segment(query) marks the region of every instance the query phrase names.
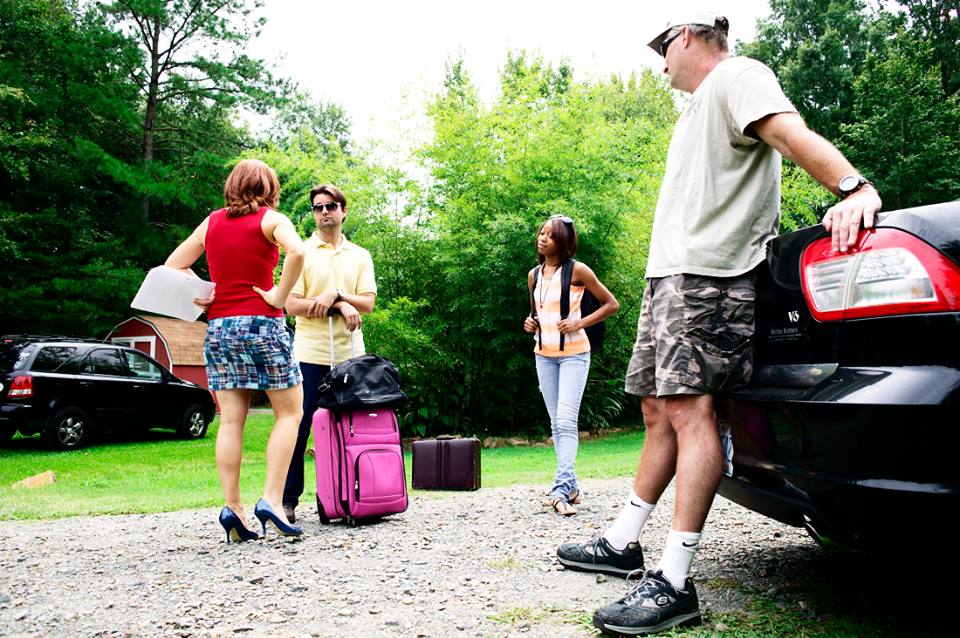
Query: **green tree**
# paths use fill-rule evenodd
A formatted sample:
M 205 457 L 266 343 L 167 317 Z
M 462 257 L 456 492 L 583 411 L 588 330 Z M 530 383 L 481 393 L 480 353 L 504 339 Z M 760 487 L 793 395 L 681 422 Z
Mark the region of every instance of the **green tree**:
M 129 225 L 124 200 L 131 193 L 96 164 L 85 161 L 91 148 L 106 160 L 123 164 L 129 157 L 124 141 L 136 129 L 135 88 L 123 77 L 122 62 L 137 57 L 137 51 L 121 36 L 103 27 L 93 14 L 77 12 L 72 4 L 42 0 L 0 0 L 0 237 L 0 253 L 5 259 L 0 279 L 0 331 L 53 331 L 100 335 L 117 321 L 115 308 L 127 306 L 139 276 L 131 275 L 136 246 L 116 239 L 115 230 Z
M 269 140 L 281 146 L 289 146 L 302 139 L 319 140 L 325 155 L 333 146 L 344 152 L 349 152 L 350 138 L 350 119 L 342 107 L 334 103 L 324 103 L 316 101 L 307 93 L 300 91 L 294 91 L 289 100 L 280 105 L 272 119 L 273 125 L 268 133 Z
M 869 12 L 865 0 L 770 0 L 771 16 L 758 21 L 756 41 L 738 45 L 738 53 L 758 59 L 772 68 L 777 74 L 786 93 L 812 128 L 829 139 L 834 139 L 839 135 L 841 125 L 850 121 L 854 99 L 854 82 L 861 71 L 868 53 L 880 47 L 888 29 L 887 20 L 879 21 L 876 15 Z
M 489 109 L 482 105 L 461 63 L 448 64 L 444 88 L 429 107 L 436 138 L 419 153 L 433 178 L 421 195 L 426 246 L 420 251 L 420 263 L 429 266 L 418 290 L 408 296 L 424 330 L 439 348 L 443 382 L 427 387 L 413 416 L 414 428 L 433 432 L 444 428 L 443 414 L 460 429 L 477 432 L 509 432 L 530 428 L 530 410 L 542 411 L 532 360 L 532 339 L 519 327 L 530 308 L 525 276 L 536 260 L 534 241 L 537 225 L 550 214 L 562 212 L 575 218 L 581 240 L 579 255 L 614 290 L 624 309 L 608 323 L 607 348 L 593 358 L 582 423 L 587 426 L 602 425 L 623 407 L 622 374 L 634 335 L 650 221 L 676 110 L 665 83 L 648 73 L 625 82 L 615 78 L 599 82 L 576 82 L 568 65 L 556 67 L 521 52 L 509 56 L 501 76 L 501 96 Z M 546 428 L 546 418 L 539 418 L 534 427 Z
M 896 2 L 889 0 L 882 0 L 882 4 L 892 13 L 905 12 L 909 19 L 909 29 L 915 39 L 929 44 L 932 51 L 932 59 L 940 65 L 940 79 L 944 96 L 954 96 L 960 89 L 960 0 L 900 0 Z
M 262 4 L 261 0 L 114 0 L 102 5 L 104 18 L 138 42 L 145 56 L 135 65 L 127 65 L 126 72 L 139 89 L 141 98 L 141 144 L 142 174 L 133 173 L 128 166 L 121 176 L 129 175 L 142 192 L 143 221 L 151 221 L 151 200 L 156 195 L 181 200 L 182 191 L 164 187 L 186 181 L 177 169 L 184 165 L 190 167 L 185 174 L 192 175 L 195 164 L 205 165 L 206 158 L 228 149 L 238 152 L 241 141 L 237 129 L 228 123 L 231 109 L 242 105 L 261 113 L 279 102 L 279 86 L 262 61 L 243 54 L 244 43 L 258 35 L 265 19 L 253 17 Z M 188 197 L 182 197 L 187 205 L 197 205 Z M 154 166 L 157 159 L 167 159 L 162 166 Z
M 826 210 L 835 199 L 831 193 L 825 189 L 805 171 L 797 165 L 784 161 L 781 182 L 781 209 L 780 232 L 785 233 L 819 223 Z
M 882 2 L 872 9 L 862 0 L 771 0 L 772 17 L 759 21 L 757 41 L 737 46 L 739 52 L 762 60 L 779 75 L 785 92 L 812 128 L 834 142 L 862 172 L 877 183 L 887 209 L 938 202 L 958 196 L 955 176 L 960 170 L 956 149 L 956 93 L 960 80 L 960 20 L 957 1 L 910 0 L 902 3 Z
M 220 193 L 227 169 L 248 142 L 246 132 L 234 125 L 236 107 L 242 103 L 229 86 L 221 97 L 204 98 L 200 72 L 220 83 L 231 71 L 216 60 L 178 66 L 184 61 L 204 60 L 180 54 L 222 26 L 180 21 L 185 30 L 170 48 L 168 75 L 160 81 L 155 116 L 154 157 L 149 170 L 144 169 L 145 52 L 111 22 L 104 24 L 104 8 L 77 0 L 0 0 L 0 256 L 10 259 L 0 275 L 0 330 L 102 335 L 130 312 L 129 303 L 145 270 L 162 260 L 179 238 L 222 201 Z M 209 8 L 214 5 L 178 2 L 129 2 L 154 18 L 166 11 Z M 150 224 L 144 224 L 141 202 L 146 195 L 153 203 Z M 188 32 L 198 34 L 193 40 L 182 39 Z M 161 21 L 161 36 L 170 25 Z
M 857 81 L 853 123 L 843 127 L 843 138 L 850 157 L 857 165 L 870 167 L 870 174 L 877 184 L 887 208 L 900 208 L 960 198 L 960 95 L 944 95 L 941 70 L 930 61 L 934 54 L 932 46 L 908 33 L 900 33 L 883 56 L 873 55 L 869 57 L 864 71 Z

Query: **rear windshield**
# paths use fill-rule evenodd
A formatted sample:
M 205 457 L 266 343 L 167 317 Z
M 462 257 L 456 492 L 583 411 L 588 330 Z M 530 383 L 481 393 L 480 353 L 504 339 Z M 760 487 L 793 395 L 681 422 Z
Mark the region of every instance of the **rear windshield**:
M 0 341 L 0 372 L 9 372 L 21 369 L 29 358 L 36 348 L 35 344 L 22 341 Z

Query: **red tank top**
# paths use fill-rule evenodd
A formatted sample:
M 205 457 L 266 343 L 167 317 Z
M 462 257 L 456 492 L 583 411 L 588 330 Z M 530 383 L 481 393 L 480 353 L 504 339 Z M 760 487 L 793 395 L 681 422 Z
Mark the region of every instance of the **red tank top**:
M 205 240 L 205 247 L 211 279 L 216 284 L 215 298 L 207 313 L 208 319 L 246 315 L 282 317 L 284 312 L 267 304 L 260 295 L 253 290 L 253 285 L 267 291 L 274 286 L 273 273 L 279 259 L 279 249 L 264 236 L 261 226 L 267 207 L 261 207 L 257 213 L 227 218 L 226 209 L 215 211 L 209 217 Z

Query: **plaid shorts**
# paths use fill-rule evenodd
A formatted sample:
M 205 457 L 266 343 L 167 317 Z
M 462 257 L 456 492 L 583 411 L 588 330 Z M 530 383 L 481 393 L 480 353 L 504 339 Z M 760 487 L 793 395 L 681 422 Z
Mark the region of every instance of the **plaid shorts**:
M 291 338 L 285 327 L 283 318 L 259 316 L 233 316 L 213 319 L 209 321 L 204 344 L 204 353 L 209 390 L 244 389 L 274 390 L 296 386 L 303 381 L 299 365 L 293 358 Z
M 642 396 L 666 396 L 680 394 L 713 394 L 747 384 L 752 374 L 753 364 L 752 338 L 754 333 L 755 273 L 751 271 L 738 277 L 720 278 L 681 274 L 648 280 L 641 307 L 637 338 L 627 371 L 625 389 L 629 393 Z

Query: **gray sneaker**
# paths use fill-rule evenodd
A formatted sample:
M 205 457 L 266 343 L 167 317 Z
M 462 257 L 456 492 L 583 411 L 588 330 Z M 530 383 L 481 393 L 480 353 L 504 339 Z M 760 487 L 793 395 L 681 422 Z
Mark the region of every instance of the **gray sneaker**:
M 647 571 L 640 583 L 628 592 L 626 596 L 618 601 L 598 609 L 593 615 L 593 625 L 606 634 L 617 636 L 632 636 L 656 633 L 678 626 L 685 627 L 699 625 L 701 621 L 698 598 L 692 579 L 687 578 L 685 590 L 677 590 L 663 575 L 662 571 Z
M 567 568 L 580 571 L 599 572 L 621 577 L 629 577 L 631 572 L 636 572 L 637 577 L 641 576 L 644 565 L 643 554 L 639 542 L 629 543 L 623 550 L 615 550 L 606 539 L 601 536 L 583 543 L 564 543 L 557 550 L 558 561 Z

